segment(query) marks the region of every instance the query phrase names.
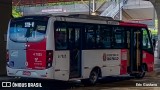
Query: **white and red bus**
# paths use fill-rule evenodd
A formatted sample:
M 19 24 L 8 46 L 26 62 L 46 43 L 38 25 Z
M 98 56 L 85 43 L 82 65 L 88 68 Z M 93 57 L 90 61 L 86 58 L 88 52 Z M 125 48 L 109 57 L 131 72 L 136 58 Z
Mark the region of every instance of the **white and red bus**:
M 60 80 L 64 80 L 64 81 L 80 79 L 84 83 L 89 83 L 94 84 L 99 77 L 111 76 L 124 75 L 128 74 L 135 77 L 140 78 L 144 77 L 145 72 L 149 72 L 153 71 L 154 61 L 153 46 L 152 46 L 150 33 L 146 25 L 142 24 L 131 23 L 120 21 L 114 20 L 111 18 L 94 16 L 80 15 L 58 16 L 45 15 L 43 16 L 28 16 L 17 18 L 10 20 L 7 37 L 7 75 L 10 76 L 40 78 Z

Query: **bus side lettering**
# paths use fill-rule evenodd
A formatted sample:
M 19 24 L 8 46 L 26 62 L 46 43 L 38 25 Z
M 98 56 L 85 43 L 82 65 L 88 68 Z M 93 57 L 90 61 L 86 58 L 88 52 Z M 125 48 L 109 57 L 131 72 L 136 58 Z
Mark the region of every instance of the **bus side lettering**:
M 119 60 L 119 57 L 118 56 L 120 55 L 116 54 L 107 54 L 107 60 Z

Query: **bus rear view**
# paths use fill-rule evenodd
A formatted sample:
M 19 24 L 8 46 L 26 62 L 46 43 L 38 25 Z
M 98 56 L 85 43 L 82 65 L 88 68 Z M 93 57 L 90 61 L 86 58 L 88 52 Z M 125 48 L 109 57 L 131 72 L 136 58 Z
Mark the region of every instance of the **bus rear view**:
M 28 16 L 11 20 L 9 26 L 7 37 L 7 72 L 8 76 L 30 77 L 37 78 L 43 78 L 59 80 L 67 81 L 76 80 L 80 80 L 84 84 L 95 84 L 99 78 L 110 76 L 115 76 L 128 75 L 133 76 L 137 78 L 143 78 L 146 72 L 150 72 L 153 71 L 154 57 L 152 44 L 150 34 L 148 30 L 146 25 L 142 24 L 130 23 L 114 20 L 110 18 L 106 17 L 79 15 L 70 15 L 68 16 Z
M 40 16 L 38 17 L 25 17 L 14 19 L 11 20 L 9 25 L 7 39 L 7 75 L 9 76 L 13 76 L 32 77 L 48 77 L 47 75 L 50 67 L 52 67 L 53 53 L 53 51 L 51 50 L 46 50 L 46 39 L 47 26 L 49 18 L 48 17 Z

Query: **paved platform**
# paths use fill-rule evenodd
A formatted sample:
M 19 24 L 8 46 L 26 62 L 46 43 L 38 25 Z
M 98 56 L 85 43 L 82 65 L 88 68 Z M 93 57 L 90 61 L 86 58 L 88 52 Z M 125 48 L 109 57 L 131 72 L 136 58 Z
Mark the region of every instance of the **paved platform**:
M 18 78 L 12 77 L 4 76 L 0 76 L 0 81 L 14 81 L 20 79 Z

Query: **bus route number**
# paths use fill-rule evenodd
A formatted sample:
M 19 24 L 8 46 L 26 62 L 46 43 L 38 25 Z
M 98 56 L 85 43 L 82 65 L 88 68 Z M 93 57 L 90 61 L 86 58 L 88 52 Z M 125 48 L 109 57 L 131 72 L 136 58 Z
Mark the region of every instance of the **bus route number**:
M 34 22 L 25 22 L 25 27 L 34 27 Z
M 33 53 L 34 56 L 42 56 L 42 53 Z
M 66 54 L 60 54 L 62 55 L 58 55 L 58 58 L 66 58 Z

